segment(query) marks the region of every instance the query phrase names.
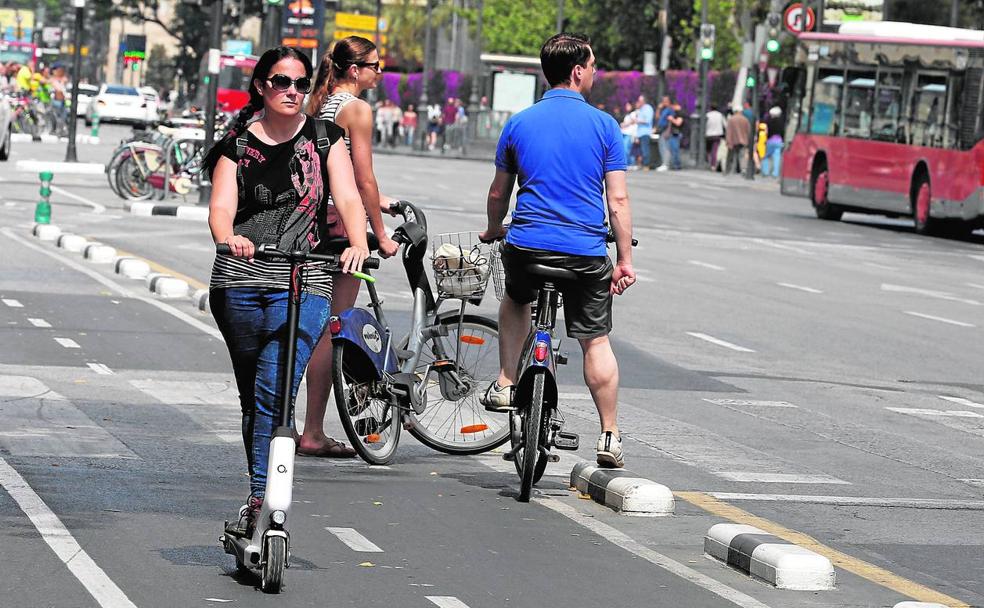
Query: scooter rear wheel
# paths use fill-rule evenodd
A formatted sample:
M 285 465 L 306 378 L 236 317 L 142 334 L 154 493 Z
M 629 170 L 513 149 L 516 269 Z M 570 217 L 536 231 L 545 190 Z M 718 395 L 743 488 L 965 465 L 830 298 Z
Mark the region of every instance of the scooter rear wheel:
M 282 592 L 287 556 L 287 540 L 281 536 L 270 536 L 264 540 L 264 548 L 265 560 L 262 566 L 261 577 L 261 588 L 263 592 L 273 594 Z

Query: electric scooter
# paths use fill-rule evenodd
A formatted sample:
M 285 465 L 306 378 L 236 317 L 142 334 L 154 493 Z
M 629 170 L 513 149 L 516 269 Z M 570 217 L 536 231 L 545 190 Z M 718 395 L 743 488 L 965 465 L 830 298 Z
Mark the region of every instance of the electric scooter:
M 294 461 L 296 446 L 291 425 L 293 408 L 292 387 L 292 374 L 284 373 L 281 389 L 281 417 L 279 426 L 274 430 L 269 452 L 265 493 L 263 503 L 250 535 L 226 522 L 223 535 L 219 539 L 226 553 L 234 555 L 239 569 L 252 571 L 260 576 L 262 592 L 278 593 L 283 589 L 284 573 L 290 561 L 288 522 L 288 515 L 292 500 Z M 291 370 L 295 367 L 296 345 L 302 284 L 299 269 L 302 264 L 312 262 L 327 262 L 330 266 L 339 267 L 340 255 L 310 253 L 298 251 L 282 251 L 270 245 L 262 244 L 257 247 L 254 257 L 263 260 L 281 260 L 290 262 L 292 278 L 289 292 L 287 322 L 287 345 L 285 356 L 284 369 Z M 367 269 L 379 268 L 378 258 L 367 258 L 362 266 Z M 227 244 L 216 244 L 217 253 L 229 255 L 231 251 Z M 356 271 L 352 275 L 372 283 L 375 277 Z M 247 516 L 248 505 L 240 508 L 240 522 Z

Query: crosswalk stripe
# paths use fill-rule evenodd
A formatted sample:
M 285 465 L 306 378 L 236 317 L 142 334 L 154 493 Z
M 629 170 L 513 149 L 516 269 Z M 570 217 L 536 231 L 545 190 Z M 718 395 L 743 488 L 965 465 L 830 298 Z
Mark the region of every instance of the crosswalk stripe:
M 9 307 L 14 308 L 23 308 L 23 304 L 18 301 L 19 300 L 13 299 L 2 299 L 2 302 Z
M 72 349 L 81 348 L 79 344 L 73 340 L 68 338 L 63 338 L 55 337 L 54 340 L 63 347 Z
M 103 364 L 99 363 L 87 363 L 88 367 L 90 368 L 98 374 L 103 375 L 113 375 L 114 373 L 109 367 Z
M 28 321 L 34 326 L 40 328 L 52 328 L 51 324 L 45 320 L 40 318 L 28 318 Z
M 427 600 L 428 600 L 440 608 L 468 608 L 467 604 L 463 602 L 456 597 L 452 596 L 425 596 Z
M 341 541 L 354 551 L 361 552 L 366 552 L 381 553 L 384 551 L 353 528 L 337 527 L 326 527 L 325 529 L 335 536 Z

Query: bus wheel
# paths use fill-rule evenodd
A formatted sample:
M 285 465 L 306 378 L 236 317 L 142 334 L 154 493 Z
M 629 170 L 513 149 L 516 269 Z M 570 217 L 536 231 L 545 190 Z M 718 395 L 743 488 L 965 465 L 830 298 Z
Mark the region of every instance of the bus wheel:
M 812 185 L 811 200 L 817 217 L 821 219 L 835 221 L 840 220 L 843 212 L 841 208 L 834 204 L 830 203 L 828 196 L 829 192 L 829 173 L 825 163 L 819 165 L 814 177 Z
M 931 200 L 931 191 L 929 181 L 924 177 L 920 177 L 914 189 L 913 212 L 913 221 L 915 232 L 921 235 L 928 235 L 935 232 L 938 222 L 932 218 L 930 214 Z

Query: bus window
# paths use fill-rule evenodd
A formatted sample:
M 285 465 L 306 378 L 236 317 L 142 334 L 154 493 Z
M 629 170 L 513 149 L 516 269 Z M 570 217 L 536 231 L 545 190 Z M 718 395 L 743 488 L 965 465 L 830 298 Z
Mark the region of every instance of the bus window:
M 814 89 L 809 133 L 823 135 L 834 135 L 838 134 L 840 100 L 844 80 L 842 70 L 819 70 Z
M 947 85 L 946 76 L 926 75 L 918 75 L 916 86 L 913 88 L 909 119 L 910 143 L 917 146 L 942 147 L 943 143 L 943 123 L 945 116 Z
M 849 71 L 845 101 L 843 135 L 851 137 L 870 138 L 874 106 L 875 76 L 874 72 L 865 72 Z
M 900 118 L 902 98 L 901 88 L 902 82 L 902 73 L 893 71 L 880 71 L 878 75 L 878 84 L 875 96 L 874 116 L 871 137 L 882 141 L 904 142 L 904 135 L 900 130 Z

